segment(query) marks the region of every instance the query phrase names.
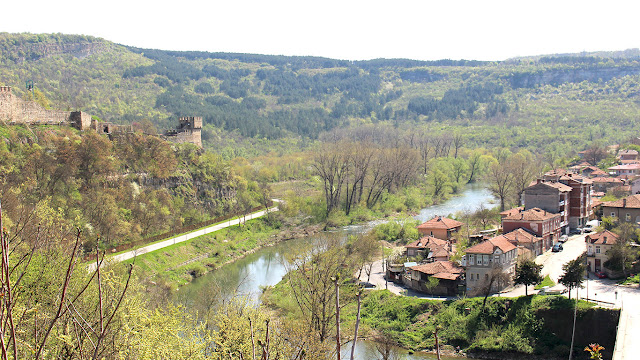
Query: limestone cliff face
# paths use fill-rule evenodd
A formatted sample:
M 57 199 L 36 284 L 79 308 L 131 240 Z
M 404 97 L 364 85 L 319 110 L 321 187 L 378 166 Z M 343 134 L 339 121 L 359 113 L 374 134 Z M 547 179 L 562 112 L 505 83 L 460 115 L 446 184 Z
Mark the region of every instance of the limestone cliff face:
M 16 46 L 12 49 L 12 53 L 7 56 L 20 63 L 26 61 L 32 61 L 48 57 L 63 55 L 70 55 L 81 59 L 107 50 L 107 43 L 98 41 L 77 41 L 79 42 L 57 43 L 24 43 Z

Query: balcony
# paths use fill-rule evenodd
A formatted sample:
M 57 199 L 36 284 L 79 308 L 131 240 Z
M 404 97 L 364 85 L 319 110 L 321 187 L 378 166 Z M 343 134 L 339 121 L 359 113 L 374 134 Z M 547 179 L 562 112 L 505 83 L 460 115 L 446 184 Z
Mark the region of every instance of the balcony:
M 595 257 L 596 255 L 596 253 L 592 251 L 588 251 L 586 255 L 588 256 L 586 257 Z
M 561 207 L 565 205 L 565 201 L 563 200 L 559 202 L 558 206 Z

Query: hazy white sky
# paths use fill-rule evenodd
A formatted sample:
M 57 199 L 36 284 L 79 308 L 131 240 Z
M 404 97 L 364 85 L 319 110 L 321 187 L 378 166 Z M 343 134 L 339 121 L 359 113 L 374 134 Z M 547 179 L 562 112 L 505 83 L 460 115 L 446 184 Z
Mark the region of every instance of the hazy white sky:
M 112 0 L 108 1 L 76 0 L 32 0 L 28 1 L 6 1 L 1 7 L 0 32 L 62 33 L 92 35 L 125 45 L 170 50 L 192 50 L 293 55 L 310 55 L 352 60 L 383 58 L 500 60 L 517 56 L 603 50 L 621 50 L 640 47 L 639 25 L 640 1 L 601 0 L 591 1 L 542 0 L 538 1 L 395 0 L 326 0 L 322 1 L 288 0 L 164 1 Z

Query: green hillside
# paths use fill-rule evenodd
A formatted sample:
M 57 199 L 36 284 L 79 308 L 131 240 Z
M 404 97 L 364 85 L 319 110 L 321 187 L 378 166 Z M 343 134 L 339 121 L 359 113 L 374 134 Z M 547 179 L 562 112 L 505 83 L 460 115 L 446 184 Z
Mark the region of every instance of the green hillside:
M 385 122 L 398 127 L 426 130 L 433 135 L 461 130 L 468 143 L 483 146 L 526 147 L 534 151 L 561 152 L 584 148 L 589 141 L 617 142 L 633 135 L 640 124 L 640 56 L 637 49 L 614 53 L 570 54 L 513 59 L 503 62 L 459 61 L 450 60 L 420 61 L 401 59 L 381 59 L 354 62 L 324 58 L 200 52 L 181 52 L 133 48 L 86 36 L 17 34 L 0 33 L 0 83 L 14 87 L 18 93 L 23 93 L 25 81 L 32 79 L 55 107 L 66 109 L 81 109 L 108 121 L 130 123 L 149 119 L 161 128 L 172 127 L 175 117 L 181 115 L 199 115 L 205 118 L 204 145 L 219 150 L 231 147 L 300 146 L 301 142 L 316 139 L 321 133 L 335 128 Z

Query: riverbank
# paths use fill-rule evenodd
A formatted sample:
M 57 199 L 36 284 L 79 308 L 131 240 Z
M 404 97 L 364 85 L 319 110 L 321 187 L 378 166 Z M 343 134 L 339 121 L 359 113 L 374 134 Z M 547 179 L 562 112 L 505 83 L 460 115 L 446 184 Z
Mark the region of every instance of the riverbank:
M 486 359 L 545 359 L 566 358 L 569 352 L 574 302 L 561 296 L 542 296 L 534 295 L 515 298 L 489 298 L 483 308 L 483 298 L 473 298 L 450 301 L 428 300 L 398 296 L 384 290 L 366 291 L 362 299 L 360 331 L 363 337 L 373 338 L 382 336 L 392 342 L 408 350 L 433 352 L 435 345 L 433 333 L 437 325 L 440 345 L 448 351 L 459 347 L 467 357 Z M 599 343 L 612 352 L 615 342 L 615 331 L 619 314 L 618 310 L 596 308 L 590 303 L 579 301 L 575 351 L 579 352 L 590 343 Z M 303 316 L 289 297 L 288 284 L 284 281 L 266 292 L 263 301 L 270 307 L 277 310 L 283 318 L 298 319 Z M 355 306 L 353 302 L 343 307 L 341 313 L 343 333 L 349 334 L 355 320 Z

